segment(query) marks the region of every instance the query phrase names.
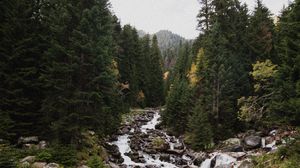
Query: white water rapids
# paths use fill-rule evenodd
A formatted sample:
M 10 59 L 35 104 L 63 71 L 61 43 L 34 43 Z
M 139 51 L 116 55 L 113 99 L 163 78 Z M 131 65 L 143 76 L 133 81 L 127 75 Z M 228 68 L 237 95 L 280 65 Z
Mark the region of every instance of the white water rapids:
M 124 134 L 126 135 L 121 135 L 119 136 L 117 141 L 113 142 L 112 143 L 118 146 L 120 152 L 122 157 L 123 157 L 124 161 L 121 165 L 126 165 L 126 167 L 131 168 L 135 166 L 145 167 L 145 166 L 149 165 L 158 167 L 177 168 L 175 164 L 162 161 L 159 159 L 159 155 L 150 156 L 150 155 L 140 151 L 139 152 L 144 158 L 145 159 L 145 163 L 138 163 L 134 162 L 131 158 L 125 155 L 125 153 L 131 152 L 129 134 Z M 219 153 L 212 153 L 209 159 L 204 160 L 199 168 L 210 168 L 211 166 L 211 161 L 212 161 L 214 157 L 216 157 L 216 161 L 215 166 L 226 165 L 230 165 L 230 164 L 234 166 L 233 163 L 236 162 L 236 159 L 228 155 Z M 142 132 L 147 134 L 149 130 L 154 130 L 156 125 L 160 123 L 159 119 L 161 117 L 158 111 L 155 111 L 155 113 L 151 121 L 147 122 L 147 124 L 141 126 L 141 130 Z M 168 135 L 164 132 L 161 132 L 165 135 L 166 139 L 170 146 L 170 149 L 173 150 L 176 143 L 179 143 L 179 139 L 172 137 Z M 182 159 L 186 160 L 188 164 L 188 166 L 192 168 L 197 166 L 193 165 L 192 160 L 186 155 L 182 155 Z M 177 159 L 171 156 L 171 161 L 175 162 L 176 160 Z M 134 129 L 131 129 L 131 133 L 135 131 Z

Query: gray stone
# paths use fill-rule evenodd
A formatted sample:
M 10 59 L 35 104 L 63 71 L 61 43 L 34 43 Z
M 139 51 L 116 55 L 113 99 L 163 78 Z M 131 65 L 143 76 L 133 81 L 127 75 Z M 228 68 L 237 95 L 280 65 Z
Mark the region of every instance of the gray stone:
M 38 137 L 36 136 L 32 136 L 28 137 L 20 137 L 18 140 L 18 144 L 28 144 L 33 143 L 37 144 L 39 141 Z
M 228 164 L 222 164 L 224 165 L 219 165 L 214 168 L 232 168 L 232 165 Z
M 32 164 L 32 168 L 44 168 L 45 167 L 47 163 L 45 162 L 36 162 Z
M 257 136 L 247 136 L 249 137 L 245 137 L 244 141 L 247 148 L 254 149 L 252 148 L 257 148 L 261 146 L 261 137 Z
M 162 162 L 163 161 L 169 162 L 170 160 L 170 155 L 168 154 L 160 154 L 159 158 Z
M 32 163 L 35 161 L 36 157 L 34 156 L 28 156 L 20 160 L 21 163 L 25 162 Z
M 241 145 L 241 140 L 238 138 L 231 138 L 229 139 L 228 139 L 222 142 L 223 145 L 229 146 L 230 144 L 230 146 L 233 145 Z
M 174 145 L 174 149 L 176 149 L 180 150 L 184 149 L 184 147 L 182 143 L 175 143 Z
M 45 141 L 40 141 L 38 145 L 39 149 L 45 149 L 47 146 L 47 142 Z

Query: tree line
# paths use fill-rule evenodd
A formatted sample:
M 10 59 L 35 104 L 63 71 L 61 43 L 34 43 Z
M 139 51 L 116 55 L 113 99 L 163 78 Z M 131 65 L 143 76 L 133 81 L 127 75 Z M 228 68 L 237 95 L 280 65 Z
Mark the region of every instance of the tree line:
M 164 103 L 162 66 L 161 59 L 156 37 L 152 39 L 148 36 L 139 39 L 136 29 L 128 25 L 121 27 L 117 17 L 112 14 L 107 0 L 74 1 L 70 0 L 37 0 L 33 1 L 13 0 L 2 0 L 0 4 L 1 11 L 0 38 L 0 51 L 1 55 L 0 70 L 0 137 L 15 143 L 20 136 L 38 136 L 51 141 L 66 144 L 78 144 L 83 131 L 92 130 L 103 137 L 116 131 L 121 120 L 121 114 L 129 111 L 129 107 L 140 106 L 158 106 Z
M 185 141 L 196 149 L 206 149 L 212 147 L 214 143 L 227 138 L 238 132 L 251 128 L 257 129 L 277 125 L 299 125 L 300 121 L 299 102 L 300 98 L 299 83 L 300 73 L 299 37 L 300 25 L 299 14 L 300 1 L 296 0 L 283 10 L 279 18 L 279 22 L 275 23 L 269 9 L 263 5 L 262 0 L 257 0 L 255 10 L 250 14 L 247 6 L 235 0 L 200 0 L 201 8 L 198 15 L 198 27 L 201 33 L 190 48 L 186 47 L 186 52 L 178 58 L 173 75 L 174 79 L 171 84 L 166 103 L 167 107 L 162 115 L 164 124 L 172 132 L 178 135 L 185 134 Z

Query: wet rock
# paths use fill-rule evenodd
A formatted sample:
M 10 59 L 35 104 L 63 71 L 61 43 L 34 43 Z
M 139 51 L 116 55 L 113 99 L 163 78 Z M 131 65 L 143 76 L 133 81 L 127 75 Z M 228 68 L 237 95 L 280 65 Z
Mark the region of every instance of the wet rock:
M 120 135 L 128 134 L 129 133 L 131 129 L 130 126 L 125 126 L 119 130 L 118 133 Z
M 176 160 L 175 164 L 178 165 L 187 165 L 187 160 L 180 158 L 176 159 Z
M 247 149 L 251 149 L 258 148 L 261 146 L 261 137 L 257 136 L 248 136 L 246 137 L 245 137 L 244 141 Z
M 162 123 L 158 123 L 160 124 L 155 125 L 155 129 L 160 130 L 162 130 Z
M 120 151 L 119 153 L 119 149 L 117 145 L 108 143 L 105 143 L 104 146 L 105 149 L 107 149 L 107 151 L 112 157 L 109 158 L 109 160 L 115 163 L 121 163 L 125 160 L 122 157 Z
M 161 161 L 170 162 L 170 155 L 168 154 L 160 154 L 159 158 Z
M 32 163 L 36 160 L 36 157 L 34 156 L 28 156 L 20 160 L 21 163 L 25 162 Z
M 175 143 L 174 145 L 174 149 L 180 150 L 184 149 L 184 147 L 182 143 Z
M 126 153 L 124 154 L 131 158 L 131 160 L 137 163 L 145 163 L 146 162 L 142 155 L 141 155 L 136 151 L 132 151 L 128 153 Z
M 145 148 L 143 151 L 148 154 L 156 154 L 158 152 L 154 149 L 148 148 Z
M 195 155 L 193 161 L 194 165 L 199 166 L 203 163 L 202 162 L 206 159 L 206 156 L 202 154 L 198 153 L 200 154 Z
M 253 168 L 254 166 L 254 165 L 251 161 L 247 160 L 245 160 L 237 167 L 240 168 Z
M 145 168 L 161 168 L 159 166 L 153 165 L 146 165 Z
M 111 135 L 109 138 L 110 143 L 111 142 L 116 141 L 118 140 L 118 136 L 116 135 Z
M 36 162 L 32 164 L 32 168 L 44 168 L 45 167 L 47 163 L 45 162 Z
M 31 143 L 36 144 L 40 141 L 39 140 L 37 136 L 32 136 L 28 137 L 20 137 L 18 140 L 18 144 L 30 144 Z
M 184 150 L 179 150 L 173 149 L 175 150 L 167 149 L 169 150 L 165 151 L 167 153 L 176 155 L 180 155 L 180 156 L 184 154 Z

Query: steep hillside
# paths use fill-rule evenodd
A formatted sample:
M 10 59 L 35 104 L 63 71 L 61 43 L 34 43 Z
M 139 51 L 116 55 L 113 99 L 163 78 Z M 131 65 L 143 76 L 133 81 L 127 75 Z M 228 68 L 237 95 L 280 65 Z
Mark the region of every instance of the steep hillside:
M 175 34 L 168 30 L 161 30 L 158 32 L 154 34 L 156 35 L 158 40 L 158 44 L 162 54 L 162 57 L 164 61 L 164 67 L 166 70 L 171 68 L 175 65 L 179 47 L 181 43 L 183 43 L 187 41 L 186 39 L 177 34 Z M 140 37 L 142 37 L 146 35 L 147 33 L 142 30 L 139 30 L 138 33 Z

